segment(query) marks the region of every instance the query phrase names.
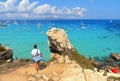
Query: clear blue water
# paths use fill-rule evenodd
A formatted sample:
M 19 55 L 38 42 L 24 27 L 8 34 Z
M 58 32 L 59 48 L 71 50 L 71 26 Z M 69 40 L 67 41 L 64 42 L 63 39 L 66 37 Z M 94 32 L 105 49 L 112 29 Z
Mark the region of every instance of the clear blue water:
M 112 20 L 110 23 L 110 20 L 19 20 L 13 21 L 15 20 L 6 21 L 0 20 L 0 43 L 13 49 L 14 53 L 14 59 L 17 55 L 17 57 L 22 58 L 31 58 L 31 51 L 33 48 L 33 44 L 36 43 L 38 44 L 38 48 L 40 49 L 43 54 L 44 60 L 45 61 L 49 60 L 50 56 L 50 52 L 48 46 L 48 39 L 46 33 L 50 28 L 51 27 L 61 28 L 65 30 L 66 31 L 71 42 L 73 46 L 77 49 L 79 53 L 87 57 L 92 56 L 90 57 L 99 56 L 97 57 L 109 56 L 111 52 L 119 53 L 120 55 L 120 20 Z

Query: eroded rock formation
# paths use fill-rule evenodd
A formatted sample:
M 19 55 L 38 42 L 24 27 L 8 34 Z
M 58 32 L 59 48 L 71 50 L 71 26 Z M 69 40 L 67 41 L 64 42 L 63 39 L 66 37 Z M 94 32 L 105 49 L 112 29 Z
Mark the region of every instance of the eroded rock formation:
M 71 44 L 66 33 L 63 29 L 55 28 L 51 28 L 53 29 L 48 30 L 47 34 L 48 38 L 48 43 L 51 53 L 51 58 L 54 58 L 55 57 L 59 63 L 66 62 L 70 62 L 70 60 L 68 60 L 69 58 L 72 59 L 74 52 L 74 48 Z M 64 57 L 69 57 L 67 59 Z
M 0 45 L 2 50 L 3 49 L 5 50 L 1 51 L 0 52 L 0 61 L 5 60 L 12 60 L 13 58 L 13 53 L 12 49 L 9 48 L 4 46 Z
M 64 49 L 72 49 L 73 48 L 71 44 L 65 31 L 61 29 L 57 28 L 53 28 L 47 32 L 47 34 L 49 41 L 49 45 L 51 53 L 56 53 L 60 55 L 66 50 Z
M 117 61 L 120 61 L 120 54 L 112 53 L 111 52 L 110 56 Z

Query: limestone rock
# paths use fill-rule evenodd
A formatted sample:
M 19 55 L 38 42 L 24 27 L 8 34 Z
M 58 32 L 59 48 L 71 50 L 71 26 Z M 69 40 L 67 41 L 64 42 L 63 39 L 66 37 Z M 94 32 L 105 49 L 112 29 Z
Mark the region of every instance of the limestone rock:
M 57 58 L 54 60 L 54 62 L 59 63 L 64 63 L 64 59 L 63 56 L 60 55 L 55 53 L 51 53 L 51 57 L 53 58 Z
M 33 78 L 28 78 L 28 81 L 36 81 L 36 78 L 35 78 L 31 77 Z
M 65 63 L 69 63 L 72 61 L 68 59 L 71 59 L 74 53 L 74 51 L 75 51 L 73 46 L 72 46 L 66 33 L 63 29 L 55 28 L 51 28 L 53 29 L 48 30 L 47 34 L 48 38 L 48 42 L 51 53 L 51 58 L 56 58 L 57 59 L 56 62 L 60 63 L 67 62 Z M 64 57 L 67 55 L 69 58 Z
M 69 55 L 65 55 L 64 59 L 66 64 L 71 63 L 71 61 L 68 56 Z
M 49 41 L 49 46 L 51 53 L 56 53 L 61 55 L 64 51 L 64 50 L 68 48 L 68 49 L 72 49 L 73 48 L 67 36 L 66 32 L 62 29 L 57 28 L 53 28 L 47 32 L 47 34 Z
M 109 55 L 116 60 L 119 61 L 120 61 L 120 54 L 112 53 Z
M 12 49 L 11 49 L 7 47 L 3 46 L 5 49 L 4 51 L 0 52 L 0 61 L 3 60 L 12 60 L 13 58 L 13 53 Z
M 81 68 L 69 68 L 65 71 L 64 72 L 62 75 L 61 79 L 58 81 L 107 81 L 105 80 L 107 79 L 98 73 L 88 69 L 84 69 L 84 70 Z
M 51 78 L 48 77 L 44 74 L 41 75 L 44 80 L 47 81 Z

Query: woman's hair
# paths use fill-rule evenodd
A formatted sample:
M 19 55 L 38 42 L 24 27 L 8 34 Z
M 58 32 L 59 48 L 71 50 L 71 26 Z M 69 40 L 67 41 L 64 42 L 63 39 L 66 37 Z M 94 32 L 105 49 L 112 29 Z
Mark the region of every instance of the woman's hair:
M 37 44 L 34 44 L 34 48 L 37 48 Z

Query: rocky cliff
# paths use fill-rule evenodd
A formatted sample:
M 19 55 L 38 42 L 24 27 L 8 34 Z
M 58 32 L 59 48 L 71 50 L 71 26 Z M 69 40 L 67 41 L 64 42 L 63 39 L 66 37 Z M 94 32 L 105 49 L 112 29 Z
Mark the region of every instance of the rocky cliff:
M 51 58 L 56 58 L 61 64 L 63 61 L 70 62 L 69 58 L 70 58 L 70 60 L 73 55 L 75 50 L 74 49 L 74 48 L 70 42 L 68 37 L 66 33 L 63 29 L 55 28 L 51 28 L 53 29 L 48 30 L 47 34 L 48 38 L 48 43 L 51 53 Z
M 89 59 L 87 59 L 83 56 L 78 54 L 78 53 L 75 49 L 70 42 L 68 37 L 66 33 L 63 29 L 55 28 L 50 29 L 47 33 L 48 38 L 48 42 L 51 53 L 51 57 L 53 60 L 53 58 L 57 60 L 59 63 L 63 63 L 66 62 L 64 63 L 68 62 L 67 63 L 72 61 L 73 60 L 74 60 L 79 63 L 80 63 L 81 66 L 87 68 L 91 68 L 92 66 L 92 64 L 91 64 Z
M 7 60 L 8 61 L 12 61 L 13 59 L 13 53 L 12 49 L 9 48 L 0 44 L 0 62 L 4 60 L 4 61 Z
M 47 32 L 48 39 L 49 41 L 49 45 L 51 53 L 56 53 L 61 55 L 65 50 L 66 49 L 73 49 L 73 47 L 70 42 L 67 35 L 64 30 L 57 28 L 53 28 Z
M 6 74 L 0 74 L 0 81 L 118 81 L 120 80 L 119 78 L 116 80 L 113 79 L 107 80 L 107 77 L 112 76 L 114 75 L 111 73 L 107 73 L 106 75 L 104 70 L 102 70 L 98 72 L 97 69 L 92 70 L 81 67 L 83 65 L 87 66 L 90 65 L 89 62 L 89 60 L 82 56 L 77 53 L 74 48 L 71 44 L 67 36 L 67 35 L 64 30 L 56 28 L 53 28 L 47 32 L 49 43 L 50 50 L 52 55 L 53 55 L 52 59 L 48 62 L 47 63 L 41 62 L 40 65 L 40 69 L 37 73 L 34 67 L 34 64 L 30 63 L 31 64 L 25 64 L 25 65 L 21 67 L 16 70 L 12 70 L 14 71 Z M 77 57 L 74 59 L 70 59 L 71 55 L 73 57 Z M 114 76 L 119 77 L 119 74 L 115 74 Z M 44 64 L 47 65 L 43 69 Z M 78 61 L 82 63 L 80 64 L 78 64 Z M 85 64 L 88 63 L 88 65 Z M 14 69 L 13 67 L 12 69 Z M 10 76 L 12 77 L 9 77 Z
M 101 73 L 99 72 L 88 69 L 83 69 L 87 67 L 91 68 L 91 67 L 93 68 L 92 64 L 89 59 L 87 59 L 83 56 L 78 54 L 78 53 L 75 49 L 70 42 L 68 37 L 66 33 L 63 29 L 55 28 L 50 29 L 47 33 L 48 39 L 48 41 L 49 47 L 51 52 L 52 60 L 50 63 L 49 67 L 53 66 L 57 64 L 59 66 L 60 64 L 64 64 L 64 66 L 60 68 L 64 68 L 64 69 L 61 74 L 59 74 L 59 76 L 55 77 L 49 77 L 49 75 L 45 74 L 48 78 L 47 77 L 48 81 L 50 79 L 53 81 L 106 81 L 107 79 L 107 77 L 106 77 L 102 76 L 106 74 L 104 74 L 104 69 Z M 58 75 L 57 71 L 56 73 L 55 71 L 57 70 L 54 70 L 55 73 L 56 74 Z M 54 67 L 54 69 L 58 69 L 57 67 Z M 50 75 L 53 76 L 55 75 Z M 52 74 L 51 72 L 50 74 Z M 107 76 L 107 72 L 106 75 Z

